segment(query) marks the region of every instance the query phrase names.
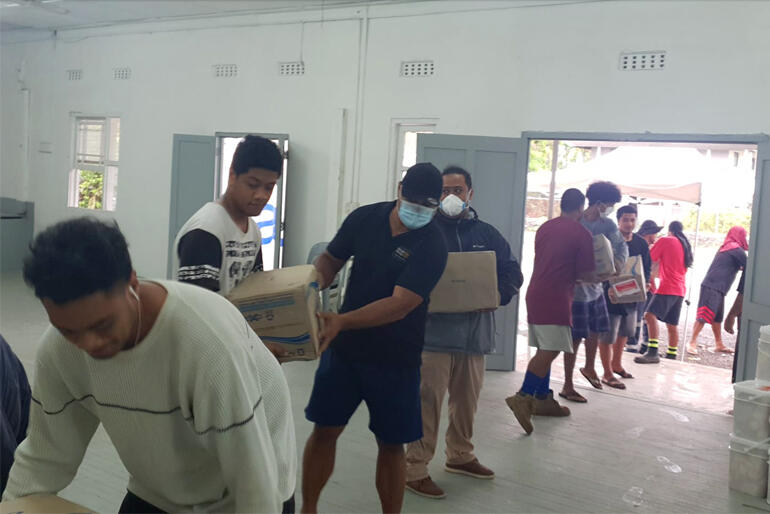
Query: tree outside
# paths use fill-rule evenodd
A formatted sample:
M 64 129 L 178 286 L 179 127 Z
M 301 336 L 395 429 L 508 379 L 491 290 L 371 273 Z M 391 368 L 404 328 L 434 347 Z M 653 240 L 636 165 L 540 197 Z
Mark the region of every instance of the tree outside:
M 78 205 L 80 208 L 95 209 L 102 209 L 104 177 L 103 173 L 85 170 L 78 170 L 79 177 L 78 194 Z

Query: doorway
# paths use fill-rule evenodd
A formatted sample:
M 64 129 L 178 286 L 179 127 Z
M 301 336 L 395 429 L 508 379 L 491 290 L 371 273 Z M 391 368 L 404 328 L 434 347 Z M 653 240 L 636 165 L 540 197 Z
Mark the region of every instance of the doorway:
M 638 223 L 650 218 L 664 228 L 673 220 L 681 221 L 694 248 L 695 264 L 687 278 L 687 293 L 679 327 L 679 360 L 658 365 L 634 365 L 632 352 L 624 355 L 624 365 L 637 379 L 628 381 L 626 391 L 602 390 L 616 394 L 641 395 L 655 401 L 724 413 L 730 408 L 732 396 L 731 378 L 732 355 L 714 352 L 713 334 L 709 342 L 706 330 L 700 333 L 698 355 L 688 356 L 684 350 L 689 340 L 697 308 L 700 284 L 728 229 L 734 225 L 743 225 L 752 236 L 746 282 L 763 279 L 752 275 L 756 247 L 765 239 L 757 232 L 760 189 L 762 164 L 766 163 L 767 136 L 698 136 L 525 133 L 523 138 L 527 147 L 526 219 L 522 249 L 522 264 L 526 287 L 532 270 L 534 232 L 545 220 L 558 215 L 559 194 L 569 186 L 584 190 L 592 181 L 609 180 L 621 186 L 623 201 L 614 207 L 632 203 L 638 208 Z M 741 351 L 738 360 L 738 380 L 753 377 L 756 358 L 756 338 L 744 316 Z M 760 306 L 754 309 L 755 326 L 770 323 L 770 310 Z M 521 368 L 531 354 L 521 338 L 516 363 Z M 521 306 L 518 338 L 526 337 L 526 308 Z M 725 301 L 728 310 L 736 297 L 737 276 Z M 554 365 L 554 377 L 558 380 L 564 376 L 560 358 Z M 726 346 L 734 348 L 736 336 L 722 334 Z M 589 384 L 576 372 L 575 385 Z M 579 363 L 583 358 L 582 348 L 578 354 Z M 601 375 L 601 363 L 597 362 L 597 370 Z M 665 348 L 664 335 L 659 343 Z

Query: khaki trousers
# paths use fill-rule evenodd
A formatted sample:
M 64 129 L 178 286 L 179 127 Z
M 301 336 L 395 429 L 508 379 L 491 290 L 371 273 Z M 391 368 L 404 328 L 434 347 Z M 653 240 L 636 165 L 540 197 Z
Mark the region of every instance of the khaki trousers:
M 418 480 L 429 476 L 428 465 L 435 453 L 441 412 L 445 392 L 449 390 L 449 425 L 446 435 L 446 463 L 454 465 L 462 465 L 474 460 L 472 439 L 474 418 L 480 392 L 482 387 L 485 368 L 484 356 L 455 353 L 426 352 L 422 352 L 421 383 L 421 393 L 423 436 L 421 440 L 408 444 L 406 457 L 407 463 L 407 481 Z

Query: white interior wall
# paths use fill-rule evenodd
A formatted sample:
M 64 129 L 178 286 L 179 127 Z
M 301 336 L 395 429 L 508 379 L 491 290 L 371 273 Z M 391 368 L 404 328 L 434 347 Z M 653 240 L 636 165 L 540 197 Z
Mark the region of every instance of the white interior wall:
M 291 172 L 287 204 L 287 264 L 302 263 L 312 243 L 330 237 L 336 226 L 336 203 L 386 200 L 391 118 L 438 118 L 438 132 L 517 137 L 524 130 L 698 133 L 770 133 L 770 105 L 766 100 L 770 79 L 770 49 L 763 37 L 770 28 L 770 3 L 737 1 L 685 2 L 609 2 L 530 7 L 518 2 L 432 2 L 343 9 L 157 25 L 152 33 L 125 34 L 144 30 L 137 26 L 61 32 L 55 41 L 2 45 L 2 72 L 2 194 L 36 202 L 36 229 L 85 211 L 65 207 L 71 143 L 69 112 L 122 116 L 121 160 L 116 217 L 129 238 L 137 269 L 143 274 L 162 276 L 166 263 L 172 133 L 211 134 L 217 131 L 287 132 L 291 139 Z M 18 149 L 20 111 L 15 70 L 22 61 L 32 94 L 30 172 L 25 176 Z M 665 71 L 622 72 L 617 69 L 620 51 L 667 50 L 668 57 Z M 398 76 L 400 60 L 434 59 L 437 73 L 431 78 L 403 79 Z M 301 21 L 306 20 L 304 42 L 305 77 L 278 77 L 277 62 L 298 59 Z M 239 63 L 238 79 L 215 80 L 210 68 L 213 63 Z M 348 110 L 346 153 L 341 162 L 337 156 L 340 108 Z M 131 81 L 112 81 L 111 68 L 130 65 L 133 73 Z M 66 69 L 84 68 L 82 82 L 67 82 Z M 359 51 L 365 50 L 365 75 L 358 91 Z M 40 141 L 53 142 L 53 154 L 38 153 Z M 344 181 L 342 199 L 337 196 L 337 179 Z M 480 10 L 503 5 L 517 8 Z

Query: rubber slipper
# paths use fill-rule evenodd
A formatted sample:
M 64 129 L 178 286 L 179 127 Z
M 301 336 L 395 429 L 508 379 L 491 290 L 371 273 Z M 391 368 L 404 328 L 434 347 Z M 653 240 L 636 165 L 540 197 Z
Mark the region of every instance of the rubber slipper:
M 602 389 L 601 381 L 597 378 L 593 378 L 589 377 L 585 371 L 585 368 L 580 368 L 580 372 L 589 382 L 594 388 L 598 389 Z
M 632 379 L 634 378 L 633 375 L 624 370 L 620 371 L 612 371 L 619 376 L 624 379 Z
M 693 351 L 689 348 L 690 347 L 686 348 L 686 353 L 690 355 L 698 355 L 698 353 L 697 349 Z
M 735 352 L 730 348 L 726 347 L 725 348 L 717 349 L 713 350 L 716 352 L 721 353 L 726 353 L 731 354 Z
M 580 403 L 587 403 L 587 399 L 583 397 L 583 396 L 576 392 L 565 394 L 563 392 L 559 392 L 559 396 L 569 401 Z
M 612 380 L 608 380 L 602 379 L 601 382 L 606 385 L 613 388 L 621 390 L 625 390 L 627 386 L 613 377 L 613 379 Z

